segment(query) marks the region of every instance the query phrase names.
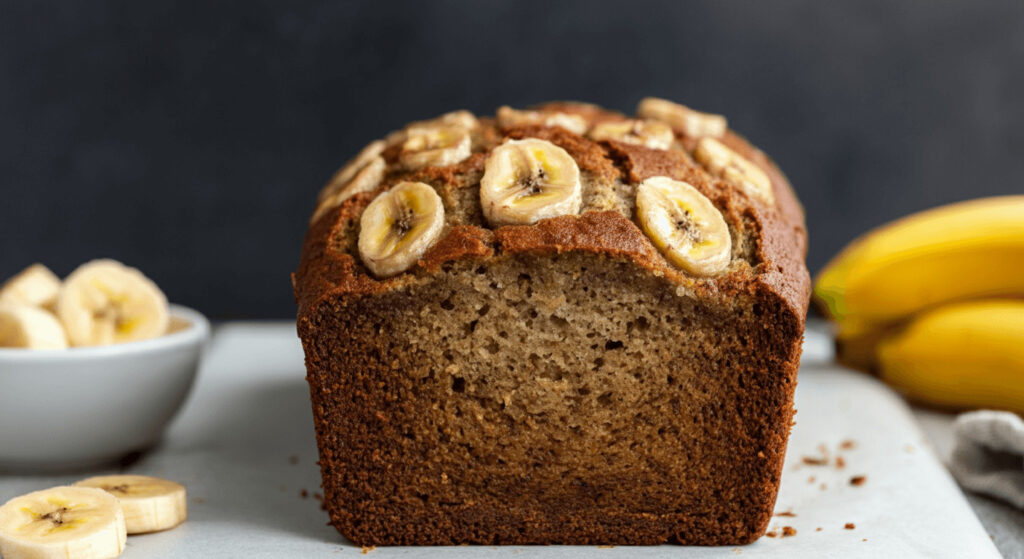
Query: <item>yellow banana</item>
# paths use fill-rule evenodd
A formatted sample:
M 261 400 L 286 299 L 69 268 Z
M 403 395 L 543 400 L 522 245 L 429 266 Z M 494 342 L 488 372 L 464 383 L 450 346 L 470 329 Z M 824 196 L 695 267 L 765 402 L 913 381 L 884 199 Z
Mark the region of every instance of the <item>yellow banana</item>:
M 1004 196 L 958 203 L 915 214 L 873 231 L 855 241 L 826 266 L 817 279 L 814 291 L 816 302 L 833 318 L 841 321 L 852 318 L 862 322 L 887 323 L 946 302 L 1005 296 L 1024 296 L 1024 196 Z
M 1024 299 L 1003 299 L 950 304 L 925 313 L 911 321 L 901 332 L 881 341 L 877 348 L 878 369 L 883 380 L 911 399 L 941 407 L 960 408 L 984 407 L 1024 412 Z

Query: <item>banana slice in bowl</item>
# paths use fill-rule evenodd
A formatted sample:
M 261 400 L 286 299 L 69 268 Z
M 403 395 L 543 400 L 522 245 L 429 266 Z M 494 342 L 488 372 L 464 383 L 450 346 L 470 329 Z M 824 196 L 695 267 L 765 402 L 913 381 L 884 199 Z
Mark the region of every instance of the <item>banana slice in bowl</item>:
M 101 489 L 85 487 L 56 487 L 13 498 L 0 508 L 0 555 L 5 559 L 109 559 L 119 556 L 125 550 L 127 533 L 125 517 L 118 499 Z
M 54 350 L 64 349 L 68 348 L 68 341 L 63 326 L 53 314 L 40 308 L 18 303 L 8 303 L 0 302 L 0 348 L 16 348 Z
M 104 259 L 89 262 L 76 269 L 65 281 L 57 303 L 57 314 L 64 326 L 71 344 L 77 346 L 109 345 L 149 339 L 165 334 L 169 321 L 167 298 L 157 286 L 140 272 L 113 260 Z
M 53 310 L 55 306 L 61 287 L 61 280 L 48 268 L 44 264 L 35 263 L 5 282 L 0 287 L 0 304 L 5 303 L 21 304 Z

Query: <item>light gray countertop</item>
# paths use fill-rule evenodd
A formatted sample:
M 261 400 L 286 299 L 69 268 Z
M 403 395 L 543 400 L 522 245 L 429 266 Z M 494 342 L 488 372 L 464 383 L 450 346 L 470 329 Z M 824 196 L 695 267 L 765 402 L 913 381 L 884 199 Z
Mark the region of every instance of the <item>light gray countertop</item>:
M 319 469 L 301 350 L 292 323 L 228 323 L 217 328 L 195 386 L 183 411 L 171 426 L 162 445 L 121 470 L 164 477 L 185 483 L 189 492 L 189 521 L 170 532 L 131 537 L 124 557 L 336 557 L 361 553 L 325 523 L 329 520 L 318 504 Z M 874 379 L 832 366 L 828 340 L 819 332 L 810 331 L 797 394 L 797 422 L 791 438 L 777 510 L 796 512 L 796 517 L 776 517 L 769 528 L 796 527 L 797 536 L 766 538 L 743 548 L 686 548 L 686 557 L 780 556 L 795 557 L 998 557 L 993 539 L 1006 557 L 1019 557 L 1024 515 L 983 498 L 969 498 L 985 528 L 935 455 L 908 406 Z M 597 552 L 593 547 L 541 547 L 380 548 L 371 552 L 372 556 L 435 557 L 591 557 Z M 106 471 L 90 471 L 71 476 L 0 476 L 0 500 Z M 949 417 L 924 411 L 915 413 L 941 456 L 948 452 Z M 601 548 L 602 556 L 678 557 L 679 546 Z M 820 454 L 823 447 L 832 455 L 843 454 L 846 468 L 808 466 L 801 457 Z M 850 486 L 851 475 L 867 474 L 864 486 Z M 840 450 L 842 440 L 856 440 L 854 449 Z M 845 522 L 856 522 L 856 530 L 844 530 Z

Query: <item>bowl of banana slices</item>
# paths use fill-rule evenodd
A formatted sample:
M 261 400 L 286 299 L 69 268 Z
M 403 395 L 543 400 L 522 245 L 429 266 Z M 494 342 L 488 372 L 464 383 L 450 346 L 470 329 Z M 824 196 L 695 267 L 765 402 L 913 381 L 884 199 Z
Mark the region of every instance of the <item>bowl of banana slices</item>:
M 169 304 L 163 292 L 141 272 L 112 260 L 94 260 L 79 267 L 62 281 L 42 264 L 34 264 L 0 286 L 0 472 L 78 469 L 105 464 L 155 445 L 187 396 L 193 383 L 210 329 L 208 320 L 197 311 Z

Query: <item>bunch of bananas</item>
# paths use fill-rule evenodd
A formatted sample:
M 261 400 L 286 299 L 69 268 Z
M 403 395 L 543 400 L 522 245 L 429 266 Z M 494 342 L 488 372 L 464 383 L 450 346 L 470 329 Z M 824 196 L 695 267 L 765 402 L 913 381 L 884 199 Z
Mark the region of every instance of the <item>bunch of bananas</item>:
M 986 407 L 1024 412 L 1024 196 L 1006 196 L 963 202 L 915 214 L 871 232 L 849 245 L 819 274 L 814 287 L 815 304 L 836 324 L 837 358 L 843 364 L 878 374 L 883 380 L 913 400 L 950 409 Z

